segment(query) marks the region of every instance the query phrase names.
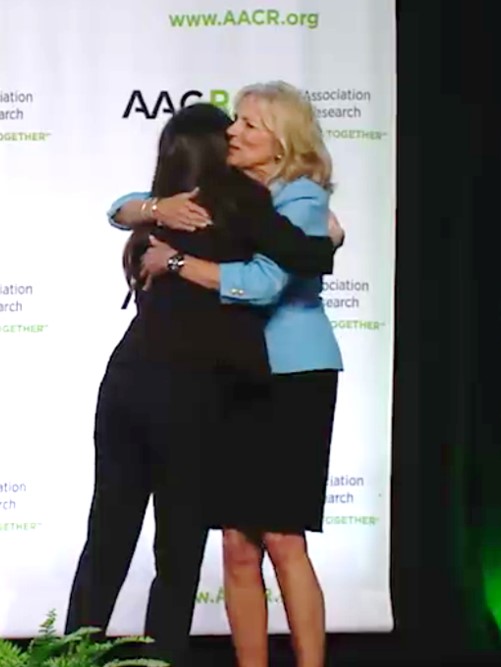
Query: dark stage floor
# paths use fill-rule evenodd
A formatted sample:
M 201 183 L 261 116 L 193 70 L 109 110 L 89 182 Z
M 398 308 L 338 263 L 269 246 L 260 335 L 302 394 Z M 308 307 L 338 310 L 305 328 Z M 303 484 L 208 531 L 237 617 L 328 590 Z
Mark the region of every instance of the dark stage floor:
M 391 634 L 368 634 L 328 635 L 328 658 L 325 667 L 373 667 L 382 665 L 391 667 L 404 666 L 441 666 L 448 667 L 476 665 L 493 665 L 501 666 L 501 648 L 494 653 L 475 651 L 468 653 L 459 649 L 442 650 L 436 645 L 437 637 L 423 636 L 419 643 L 413 642 L 413 647 L 393 633 Z M 193 659 L 192 667 L 236 667 L 229 638 L 225 637 L 192 637 Z M 270 667 L 295 667 L 288 636 L 271 636 L 270 641 Z M 113 657 L 124 658 L 141 655 L 140 650 L 122 647 Z M 27 645 L 28 639 L 17 642 L 21 645 Z

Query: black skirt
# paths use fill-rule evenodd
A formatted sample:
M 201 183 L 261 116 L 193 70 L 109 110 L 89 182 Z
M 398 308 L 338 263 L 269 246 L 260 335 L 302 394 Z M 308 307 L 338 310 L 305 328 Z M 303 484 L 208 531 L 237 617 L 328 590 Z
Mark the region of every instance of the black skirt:
M 322 370 L 297 373 L 274 375 L 269 383 L 251 385 L 247 383 L 227 397 L 223 436 L 213 452 L 210 495 L 211 499 L 209 524 L 213 527 L 223 527 L 262 532 L 297 533 L 322 530 L 332 431 L 337 391 L 338 371 Z

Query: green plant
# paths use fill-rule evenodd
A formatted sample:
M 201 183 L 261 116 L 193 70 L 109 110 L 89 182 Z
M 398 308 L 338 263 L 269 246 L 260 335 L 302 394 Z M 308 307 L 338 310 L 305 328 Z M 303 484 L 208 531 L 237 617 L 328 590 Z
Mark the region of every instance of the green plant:
M 56 613 L 52 610 L 40 627 L 39 635 L 31 641 L 25 651 L 10 641 L 0 639 L 0 667 L 151 667 L 168 667 L 168 663 L 162 661 L 142 658 L 121 660 L 117 659 L 107 660 L 112 650 L 118 646 L 129 643 L 151 643 L 150 638 L 138 637 L 121 638 L 103 642 L 92 642 L 92 637 L 95 633 L 100 632 L 98 628 L 82 628 L 72 633 L 62 637 L 57 636 L 55 628 L 56 618 Z

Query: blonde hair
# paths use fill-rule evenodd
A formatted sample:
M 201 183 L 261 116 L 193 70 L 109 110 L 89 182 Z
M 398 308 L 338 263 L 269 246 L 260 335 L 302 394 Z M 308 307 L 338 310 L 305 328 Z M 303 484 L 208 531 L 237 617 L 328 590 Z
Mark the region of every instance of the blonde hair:
M 271 180 L 280 179 L 290 182 L 302 176 L 306 176 L 328 191 L 332 191 L 332 162 L 322 136 L 322 132 L 313 107 L 299 89 L 282 81 L 274 81 L 266 83 L 249 85 L 243 88 L 237 93 L 235 100 L 236 110 L 244 98 L 251 96 L 262 102 L 262 121 L 265 128 L 273 134 L 280 146 L 280 154 L 276 156 L 277 168 Z

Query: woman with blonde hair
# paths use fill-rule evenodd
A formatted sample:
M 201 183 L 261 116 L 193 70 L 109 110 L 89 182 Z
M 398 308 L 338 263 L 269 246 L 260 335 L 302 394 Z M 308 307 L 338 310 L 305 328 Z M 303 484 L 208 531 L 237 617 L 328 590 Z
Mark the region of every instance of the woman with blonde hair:
M 267 607 L 262 572 L 263 555 L 269 554 L 282 595 L 298 667 L 322 667 L 325 659 L 325 615 L 323 594 L 308 553 L 305 531 L 322 532 L 325 497 L 338 376 L 342 363 L 339 347 L 321 302 L 322 279 L 291 276 L 266 257 L 256 254 L 250 262 L 212 263 L 180 252 L 166 243 L 153 240 L 143 259 L 143 278 L 152 280 L 165 273 L 166 264 L 174 257 L 181 263 L 179 277 L 219 293 L 221 301 L 231 307 L 246 304 L 261 308 L 266 320 L 265 335 L 272 376 L 270 391 L 262 405 L 261 418 L 246 413 L 244 400 L 240 411 L 235 410 L 227 423 L 223 457 L 218 462 L 217 496 L 211 503 L 208 524 L 223 529 L 225 602 L 240 667 L 264 667 L 268 664 Z M 245 87 L 236 97 L 236 119 L 227 132 L 229 143 L 228 162 L 270 189 L 276 210 L 311 236 L 327 236 L 331 187 L 331 162 L 312 106 L 298 89 L 282 81 Z M 111 213 L 115 224 L 128 228 L 153 220 L 170 228 L 195 230 L 211 224 L 205 211 L 193 200 L 196 191 L 161 200 L 133 194 L 114 202 Z M 335 232 L 342 241 L 342 231 L 336 226 Z

